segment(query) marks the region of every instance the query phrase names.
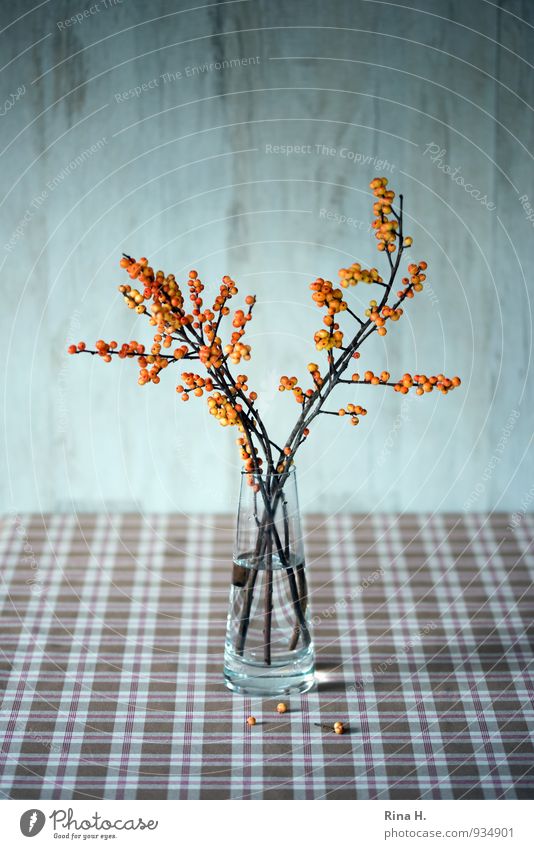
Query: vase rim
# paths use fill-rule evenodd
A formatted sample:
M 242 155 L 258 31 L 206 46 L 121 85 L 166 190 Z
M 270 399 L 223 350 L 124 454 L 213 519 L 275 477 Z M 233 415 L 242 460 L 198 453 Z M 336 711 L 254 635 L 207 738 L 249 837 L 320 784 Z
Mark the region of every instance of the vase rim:
M 241 470 L 241 475 L 244 476 L 251 475 L 255 477 L 260 477 L 264 478 L 269 477 L 279 478 L 285 475 L 296 472 L 296 466 L 292 464 L 290 467 L 282 472 L 274 472 L 270 473 L 264 472 L 250 472 L 245 470 Z

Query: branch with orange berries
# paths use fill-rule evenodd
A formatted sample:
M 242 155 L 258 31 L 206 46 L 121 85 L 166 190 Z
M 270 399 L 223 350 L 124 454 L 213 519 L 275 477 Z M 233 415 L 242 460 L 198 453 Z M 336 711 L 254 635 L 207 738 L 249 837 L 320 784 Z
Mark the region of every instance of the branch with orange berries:
M 331 281 L 319 277 L 311 284 L 312 298 L 318 307 L 326 310 L 323 320 L 324 328 L 317 331 L 314 337 L 317 350 L 327 352 L 327 367 L 322 375 L 317 363 L 309 363 L 308 368 L 314 383 L 313 388 L 303 389 L 296 377 L 282 376 L 279 388 L 281 392 L 290 389 L 301 408 L 301 413 L 278 459 L 277 470 L 283 472 L 293 460 L 296 451 L 309 435 L 311 422 L 321 413 L 342 416 L 349 415 L 352 425 L 358 424 L 360 415 L 365 415 L 361 406 L 353 403 L 347 404 L 336 412 L 323 409 L 325 401 L 335 388 L 343 384 L 363 384 L 391 386 L 398 392 L 405 395 L 413 386 L 419 395 L 438 389 L 444 395 L 461 384 L 460 377 L 447 378 L 442 374 L 434 376 L 404 374 L 401 379 L 391 382 L 389 372 L 382 372 L 380 377 L 367 370 L 362 381 L 356 372 L 349 381 L 343 377 L 351 361 L 360 357 L 359 347 L 375 332 L 380 336 L 387 336 L 387 322 L 396 323 L 404 314 L 402 304 L 424 289 L 427 265 L 425 261 L 408 264 L 408 276 L 402 278 L 402 288 L 396 292 L 396 298 L 389 302 L 404 250 L 412 246 L 414 240 L 403 233 L 403 200 L 401 195 L 398 213 L 394 207 L 395 192 L 387 188 L 387 178 L 376 178 L 369 184 L 376 199 L 373 208 L 375 216 L 373 223 L 379 251 L 387 253 L 390 271 L 386 282 L 375 267 L 366 269 L 356 262 L 347 268 L 339 269 L 340 288 L 335 287 Z M 380 286 L 384 290 L 380 300 L 372 299 L 362 318 L 349 305 L 342 290 L 354 287 L 361 283 Z M 356 320 L 356 331 L 347 344 L 345 340 L 347 333 L 339 324 L 342 313 Z

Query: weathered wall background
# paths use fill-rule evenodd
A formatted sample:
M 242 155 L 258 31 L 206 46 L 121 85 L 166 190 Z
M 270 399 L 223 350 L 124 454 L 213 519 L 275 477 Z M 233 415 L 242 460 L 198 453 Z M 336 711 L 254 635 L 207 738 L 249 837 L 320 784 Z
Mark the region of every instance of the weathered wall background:
M 254 362 L 248 370 L 281 442 L 297 409 L 291 397 L 275 391 L 280 373 L 304 375 L 306 362 L 316 358 L 311 338 L 321 321 L 306 286 L 319 274 L 336 280 L 338 268 L 356 259 L 372 265 L 380 260 L 367 229 L 370 208 L 369 179 L 383 172 L 405 196 L 416 258 L 428 259 L 430 287 L 410 305 L 409 315 L 383 339 L 373 339 L 359 364 L 379 370 L 442 371 L 463 376 L 463 389 L 448 396 L 407 397 L 368 387 L 354 398 L 370 410 L 358 429 L 324 416 L 300 458 L 301 498 L 307 508 L 368 510 L 527 509 L 533 500 L 531 306 L 534 231 L 524 196 L 533 204 L 534 5 L 529 2 L 410 0 L 402 4 L 359 0 L 242 0 L 208 4 L 165 1 L 47 2 L 38 6 L 21 0 L 1 6 L 1 246 L 3 400 L 2 510 L 62 509 L 233 510 L 239 464 L 231 433 L 216 426 L 201 401 L 184 405 L 177 401 L 173 376 L 165 372 L 160 386 L 138 387 L 134 365 L 68 358 L 64 350 L 70 340 L 149 338 L 118 296 L 118 255 L 124 250 L 180 275 L 193 266 L 214 285 L 227 272 L 260 298 L 253 329 Z M 255 57 L 256 62 L 222 70 L 186 72 L 205 63 Z M 287 155 L 269 152 L 269 145 L 310 145 L 312 151 Z M 367 287 L 350 291 L 355 304 L 373 297 Z M 473 187 L 470 194 L 442 168 L 447 165 Z M 63 22 L 86 9 L 86 17 L 68 26 Z M 145 84 L 140 94 L 124 97 L 123 92 Z M 356 224 L 339 223 L 339 216 L 351 216 Z

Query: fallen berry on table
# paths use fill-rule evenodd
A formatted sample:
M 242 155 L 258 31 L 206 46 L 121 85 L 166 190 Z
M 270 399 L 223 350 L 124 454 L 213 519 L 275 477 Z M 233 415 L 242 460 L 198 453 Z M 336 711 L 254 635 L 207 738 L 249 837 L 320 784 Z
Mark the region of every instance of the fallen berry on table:
M 338 734 L 342 734 L 345 733 L 345 727 L 342 722 L 336 721 L 333 725 L 325 723 L 314 723 L 315 726 L 322 728 L 329 731 L 333 731 Z
M 278 704 L 276 709 L 279 714 L 283 714 L 283 713 L 287 712 L 288 709 L 286 704 L 282 702 Z
M 256 723 L 256 718 L 253 716 L 249 716 L 246 721 L 247 725 L 252 726 L 254 726 Z

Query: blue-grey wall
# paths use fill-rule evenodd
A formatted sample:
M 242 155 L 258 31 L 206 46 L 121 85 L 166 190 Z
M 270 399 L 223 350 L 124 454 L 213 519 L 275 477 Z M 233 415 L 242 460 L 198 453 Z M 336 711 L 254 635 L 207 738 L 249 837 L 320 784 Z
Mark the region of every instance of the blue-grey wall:
M 123 279 L 117 260 L 123 250 L 181 276 L 192 266 L 215 287 L 226 272 L 260 300 L 250 332 L 255 358 L 247 369 L 278 440 L 283 441 L 297 409 L 291 397 L 276 392 L 280 373 L 304 375 L 306 363 L 317 358 L 311 337 L 322 323 L 307 286 L 317 275 L 337 279 L 337 268 L 357 259 L 367 264 L 382 262 L 369 231 L 371 177 L 383 173 L 404 196 L 415 257 L 429 260 L 429 285 L 385 339 L 373 338 L 358 364 L 364 369 L 461 374 L 464 386 L 449 396 L 402 397 L 376 387 L 337 398 L 364 404 L 370 412 L 358 427 L 323 416 L 299 459 L 302 501 L 309 509 L 527 510 L 533 502 L 531 308 L 534 229 L 533 131 L 534 5 L 530 2 L 407 0 L 402 4 L 362 0 L 240 0 L 208 3 L 126 0 L 2 4 L 0 112 L 2 181 L 0 258 L 3 385 L 2 510 L 56 510 L 60 509 L 233 510 L 239 464 L 232 433 L 215 425 L 202 400 L 181 405 L 174 390 L 177 380 L 167 371 L 159 386 L 139 387 L 134 364 L 66 357 L 66 344 L 77 340 L 149 338 L 140 319 L 125 308 L 115 286 Z M 373 295 L 363 285 L 349 294 L 356 305 Z

